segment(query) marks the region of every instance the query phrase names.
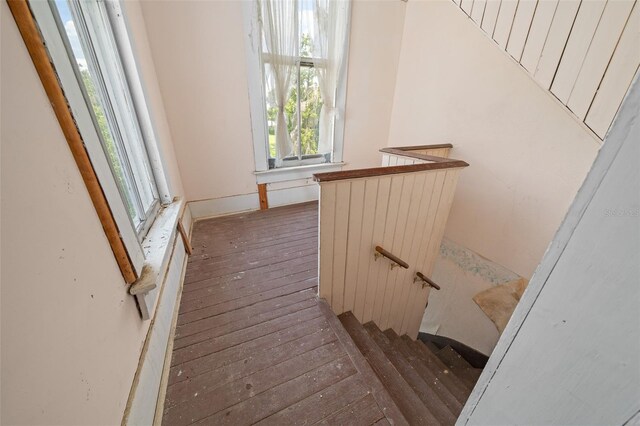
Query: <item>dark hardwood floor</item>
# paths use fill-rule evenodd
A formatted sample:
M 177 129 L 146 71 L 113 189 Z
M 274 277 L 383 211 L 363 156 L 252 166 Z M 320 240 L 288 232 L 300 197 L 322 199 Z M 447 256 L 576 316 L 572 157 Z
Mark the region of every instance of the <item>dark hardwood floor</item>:
M 318 203 L 307 203 L 196 222 L 192 239 L 194 251 L 188 263 L 177 324 L 162 424 L 171 425 L 204 424 L 361 424 L 388 423 L 387 418 L 398 424 L 405 423 L 369 366 L 326 304 L 317 300 Z

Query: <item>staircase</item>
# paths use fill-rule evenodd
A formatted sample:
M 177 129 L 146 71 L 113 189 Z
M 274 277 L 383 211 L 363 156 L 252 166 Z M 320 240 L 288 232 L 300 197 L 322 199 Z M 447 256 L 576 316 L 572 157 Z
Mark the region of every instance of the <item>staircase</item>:
M 407 422 L 412 425 L 453 425 L 458 417 L 482 370 L 471 365 L 450 346 L 439 348 L 434 343 L 411 340 L 407 335 L 400 337 L 391 328 L 383 332 L 372 321 L 362 325 L 350 311 L 337 316 L 340 321 Z

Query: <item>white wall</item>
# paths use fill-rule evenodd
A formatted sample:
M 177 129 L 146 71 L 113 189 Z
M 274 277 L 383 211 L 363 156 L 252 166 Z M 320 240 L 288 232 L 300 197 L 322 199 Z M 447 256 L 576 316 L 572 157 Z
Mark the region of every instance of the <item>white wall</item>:
M 461 174 L 445 237 L 529 279 L 535 269 L 585 175 L 599 147 L 597 140 L 557 102 L 534 82 L 525 72 L 476 27 L 451 0 L 429 1 L 408 1 L 388 143 L 392 146 L 451 142 L 454 146 L 450 156 L 471 163 Z
M 120 424 L 149 324 L 141 320 L 133 297 L 129 294 L 78 170 L 6 2 L 0 4 L 1 24 L 1 191 L 2 197 L 1 232 L 1 279 L 2 283 L 1 322 L 2 341 L 1 424 Z M 171 169 L 172 186 L 177 196 L 182 194 L 169 139 L 162 139 L 164 159 Z M 156 112 L 161 111 L 161 105 L 153 94 L 153 75 L 145 75 L 144 80 Z M 134 21 L 132 28 L 137 37 L 145 33 Z M 156 126 L 162 127 L 162 114 L 154 116 Z
M 534 276 L 500 342 L 488 364 L 461 416 L 460 424 L 543 424 L 547 425 L 624 424 L 640 412 L 640 324 L 638 320 L 640 263 L 640 170 L 637 165 L 640 154 L 640 86 L 636 81 L 617 118 L 591 171 L 554 239 L 553 245 Z
M 242 1 L 220 1 L 198 2 L 188 1 L 154 2 L 142 2 L 142 10 L 147 24 L 149 41 L 172 134 L 188 202 L 257 192 L 250 119 L 243 27 Z M 405 3 L 397 0 L 355 1 L 353 5 L 349 70 L 345 116 L 345 141 L 344 160 L 352 167 L 375 166 L 381 161 L 378 150 L 386 144 L 404 16 Z
M 431 290 L 429 294 L 428 306 L 425 312 L 420 328 L 421 332 L 452 338 L 486 355 L 490 355 L 500 336 L 496 326 L 472 299 L 477 293 L 520 278 L 519 276 L 503 267 L 480 256 L 466 248 L 444 239 L 440 247 L 440 251 L 431 278 L 442 287 L 439 291 Z
M 187 200 L 191 201 L 257 192 L 255 178 L 252 173 L 255 169 L 253 157 L 244 41 L 242 27 L 242 5 L 240 1 L 144 1 L 142 5 L 150 46 L 171 131 L 174 138 L 176 154 L 180 167 Z
M 349 69 L 345 115 L 344 158 L 348 168 L 376 167 L 380 165 L 381 155 L 378 151 L 386 146 L 390 122 L 403 29 L 405 17 L 406 3 L 398 0 L 353 0 L 350 42 Z

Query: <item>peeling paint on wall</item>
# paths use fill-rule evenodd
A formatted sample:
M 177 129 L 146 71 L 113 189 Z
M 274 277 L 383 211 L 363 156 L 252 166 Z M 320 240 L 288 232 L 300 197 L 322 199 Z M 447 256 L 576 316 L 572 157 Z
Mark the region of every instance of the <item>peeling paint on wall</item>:
M 443 239 L 440 249 L 440 253 L 441 257 L 452 261 L 461 269 L 466 272 L 473 274 L 494 285 L 500 285 L 520 278 L 520 276 L 513 272 L 481 256 L 476 253 L 449 240 Z

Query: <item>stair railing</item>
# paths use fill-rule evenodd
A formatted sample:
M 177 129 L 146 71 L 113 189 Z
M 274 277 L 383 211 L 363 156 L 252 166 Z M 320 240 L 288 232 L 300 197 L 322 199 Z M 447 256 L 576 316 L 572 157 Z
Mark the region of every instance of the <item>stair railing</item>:
M 422 287 L 423 289 L 428 286 L 440 291 L 441 287 L 423 274 L 421 272 L 417 271 L 415 275 L 414 282 L 422 281 Z
M 426 287 L 413 284 L 417 271 L 427 278 L 432 272 L 439 250 L 460 171 L 469 164 L 463 161 L 447 158 L 451 144 L 411 147 L 384 148 L 381 167 L 314 174 L 314 179 L 320 185 L 319 282 L 319 296 L 327 301 L 335 314 L 351 311 L 361 323 L 372 321 L 383 330 L 390 328 L 400 335 L 406 334 L 415 339 L 418 333 L 429 291 Z M 375 261 L 381 256 L 390 260 L 391 264 Z
M 401 259 L 379 246 L 376 246 L 374 256 L 376 260 L 381 256 L 386 258 L 391 261 L 390 268 L 392 269 L 397 266 L 399 266 L 405 269 L 409 269 L 409 264 L 405 262 Z

